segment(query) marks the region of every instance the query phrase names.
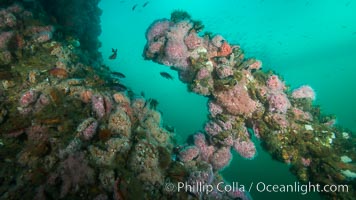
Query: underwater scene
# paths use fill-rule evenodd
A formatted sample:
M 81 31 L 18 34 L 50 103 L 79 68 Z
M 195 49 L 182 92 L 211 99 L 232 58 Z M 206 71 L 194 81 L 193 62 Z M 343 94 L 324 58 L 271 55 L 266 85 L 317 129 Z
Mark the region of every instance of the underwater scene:
M 45 200 L 68 199 L 103 200 L 168 199 L 215 200 L 262 200 L 266 199 L 315 200 L 327 199 L 338 200 L 356 200 L 356 80 L 356 0 L 301 0 L 297 1 L 277 0 L 182 0 L 178 1 L 148 0 L 0 0 L 0 200 Z

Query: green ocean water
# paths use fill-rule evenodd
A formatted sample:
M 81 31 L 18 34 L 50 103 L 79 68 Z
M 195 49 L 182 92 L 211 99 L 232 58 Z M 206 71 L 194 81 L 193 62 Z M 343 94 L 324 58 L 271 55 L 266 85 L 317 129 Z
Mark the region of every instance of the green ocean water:
M 179 1 L 151 0 L 145 8 L 141 6 L 147 1 L 139 0 L 106 0 L 101 2 L 100 6 L 103 10 L 102 21 L 101 49 L 106 63 L 112 70 L 120 71 L 127 76 L 122 82 L 137 93 L 144 92 L 147 98 L 156 98 L 159 102 L 158 108 L 163 114 L 164 123 L 175 127 L 177 142 L 183 144 L 187 142 L 187 138 L 192 134 L 202 129 L 203 125 L 207 120 L 207 98 L 188 92 L 186 85 L 178 80 L 177 73 L 166 66 L 143 60 L 142 54 L 145 43 L 145 31 L 154 20 L 164 18 L 169 18 L 172 11 L 178 9 L 188 11 L 194 19 L 201 20 L 205 26 L 205 31 L 222 34 L 230 43 L 238 43 L 245 50 L 247 57 L 255 57 L 263 61 L 263 69 L 272 69 L 284 77 L 287 83 L 293 88 L 304 84 L 308 84 L 313 87 L 317 94 L 317 99 L 315 103 L 320 105 L 324 113 L 336 115 L 338 124 L 356 132 L 356 81 L 355 77 L 356 59 L 356 1 L 352 0 L 313 0 L 290 1 L 284 0 L 224 0 L 220 1 L 184 0 Z M 234 158 L 230 166 L 222 172 L 226 180 L 248 185 L 252 183 L 264 182 L 270 184 L 293 184 L 296 180 L 288 170 L 288 165 L 272 160 L 271 156 L 258 147 L 258 156 L 253 160 L 244 160 L 234 153 Z M 262 193 L 254 190 L 250 193 L 254 199 L 319 199 L 318 195 L 312 194 L 302 196 L 298 193 Z M 115 61 L 107 59 L 111 52 L 111 48 L 118 48 L 118 57 Z M 173 81 L 162 78 L 159 74 L 162 70 L 175 76 Z M 131 8 L 137 4 L 135 11 Z

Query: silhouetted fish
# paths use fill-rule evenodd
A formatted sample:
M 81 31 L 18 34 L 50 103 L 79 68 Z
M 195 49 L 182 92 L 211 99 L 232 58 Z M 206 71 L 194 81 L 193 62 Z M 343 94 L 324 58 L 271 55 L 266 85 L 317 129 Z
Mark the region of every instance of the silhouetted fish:
M 134 11 L 138 5 L 139 4 L 135 4 L 132 8 L 132 11 Z
M 168 79 L 173 80 L 173 77 L 169 74 L 166 72 L 160 72 L 160 75 L 165 78 Z
M 126 77 L 123 73 L 117 72 L 111 72 L 111 74 L 119 78 L 125 78 Z
M 135 94 L 130 88 L 127 92 L 127 96 L 128 96 L 130 100 L 133 100 L 135 96 Z
M 116 91 L 121 92 L 128 90 L 126 89 L 128 88 L 124 85 L 119 83 L 116 83 L 112 84 L 111 88 Z
M 141 93 L 140 93 L 142 97 L 145 97 L 145 94 L 142 90 Z
M 110 57 L 109 55 L 109 59 L 116 59 L 117 55 L 117 49 L 113 49 L 112 47 L 112 53 L 113 53 Z
M 156 99 L 151 99 L 153 98 L 149 99 L 149 105 L 150 109 L 154 109 L 154 111 L 157 107 L 159 103 L 158 102 Z
M 168 125 L 164 125 L 164 128 L 168 131 L 173 133 L 174 131 L 175 133 L 175 128 L 172 126 Z
M 181 145 L 177 145 L 179 146 L 175 146 L 173 149 L 173 153 L 179 154 L 184 147 Z
M 177 69 L 173 66 L 171 66 L 170 69 L 172 70 L 176 70 L 177 72 Z
M 156 109 L 157 105 L 159 104 L 157 100 L 152 98 L 150 98 L 145 102 L 144 107 L 149 106 L 150 109 Z
M 142 7 L 146 7 L 148 5 L 149 1 L 145 2 L 142 6 Z

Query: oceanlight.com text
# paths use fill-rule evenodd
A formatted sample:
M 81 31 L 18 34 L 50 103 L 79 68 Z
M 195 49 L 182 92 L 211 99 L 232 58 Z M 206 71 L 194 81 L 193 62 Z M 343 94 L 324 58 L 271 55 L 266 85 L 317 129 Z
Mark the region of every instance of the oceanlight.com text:
M 305 195 L 311 192 L 324 192 L 328 193 L 341 192 L 348 192 L 349 190 L 348 185 L 327 185 L 313 184 L 310 182 L 303 184 L 299 182 L 295 182 L 292 184 L 267 184 L 263 182 L 254 183 L 254 182 L 245 185 L 237 182 L 228 183 L 222 182 L 215 184 L 206 184 L 199 182 L 192 183 L 184 182 L 179 182 L 175 184 L 171 183 L 167 183 L 165 186 L 165 190 L 168 192 L 180 192 L 199 193 L 203 193 L 208 194 L 214 191 L 222 192 L 234 192 L 238 191 L 243 192 L 247 192 L 249 193 L 253 191 L 261 192 L 276 193 L 299 193 Z

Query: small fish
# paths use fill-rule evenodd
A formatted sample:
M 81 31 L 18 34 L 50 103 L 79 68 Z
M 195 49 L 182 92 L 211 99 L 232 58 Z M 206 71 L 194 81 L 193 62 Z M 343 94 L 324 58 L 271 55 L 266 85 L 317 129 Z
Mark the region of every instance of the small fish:
M 142 7 L 146 7 L 149 3 L 149 1 L 145 2 L 142 6 Z
M 127 96 L 128 96 L 130 100 L 133 100 L 135 96 L 135 94 L 130 88 L 127 92 Z
M 168 131 L 173 133 L 174 131 L 175 133 L 175 128 L 172 126 L 168 125 L 164 125 L 164 128 Z
M 116 84 L 112 84 L 111 88 L 114 90 L 119 92 L 123 92 L 127 90 L 127 87 L 125 85 L 118 83 L 114 83 Z
M 132 11 L 134 11 L 138 5 L 139 4 L 135 4 L 132 8 Z
M 116 59 L 117 55 L 117 49 L 113 49 L 112 47 L 112 55 L 108 57 L 110 58 L 108 59 L 114 60 L 112 59 Z
M 48 71 L 50 75 L 51 74 L 53 76 L 61 78 L 67 78 L 68 76 L 68 72 L 64 69 L 55 67 L 53 68 Z
M 116 85 L 114 84 L 120 83 L 120 80 L 115 78 L 110 78 L 109 81 L 108 79 L 106 83 L 111 86 Z
M 179 146 L 175 146 L 173 149 L 173 152 L 177 154 L 179 154 L 184 147 L 181 145 L 177 145 Z
M 123 200 L 125 199 L 123 194 L 122 191 L 121 189 L 120 191 L 120 185 L 122 184 L 123 180 L 119 179 L 121 178 L 119 177 L 115 180 L 114 185 L 114 193 L 113 195 L 114 199 L 119 200 Z
M 25 133 L 26 128 L 20 128 L 12 130 L 8 133 L 3 135 L 5 138 L 15 138 L 23 134 L 24 133 Z
M 156 110 L 157 107 L 159 103 L 158 102 L 156 99 L 151 99 L 153 98 L 149 99 L 149 105 L 150 109 L 152 109 Z
M 38 123 L 49 125 L 58 124 L 62 122 L 63 121 L 59 118 L 51 118 L 47 119 L 39 120 Z
M 169 74 L 166 72 L 160 72 L 160 75 L 165 78 L 168 79 L 173 80 L 173 77 Z
M 5 71 L 1 70 L 0 73 L 0 80 L 5 79 L 3 80 L 8 80 L 14 78 L 13 73 L 12 75 L 11 71 Z
M 107 83 L 111 86 L 118 86 L 122 85 L 119 81 L 118 79 L 110 79 L 112 80 Z
M 145 97 L 145 94 L 142 90 L 140 94 L 142 97 Z
M 145 102 L 144 107 L 149 106 L 150 109 L 154 109 L 155 110 L 158 105 L 159 104 L 157 100 L 152 98 L 150 98 Z
M 117 72 L 111 72 L 111 74 L 119 78 L 125 78 L 126 77 L 123 73 Z

